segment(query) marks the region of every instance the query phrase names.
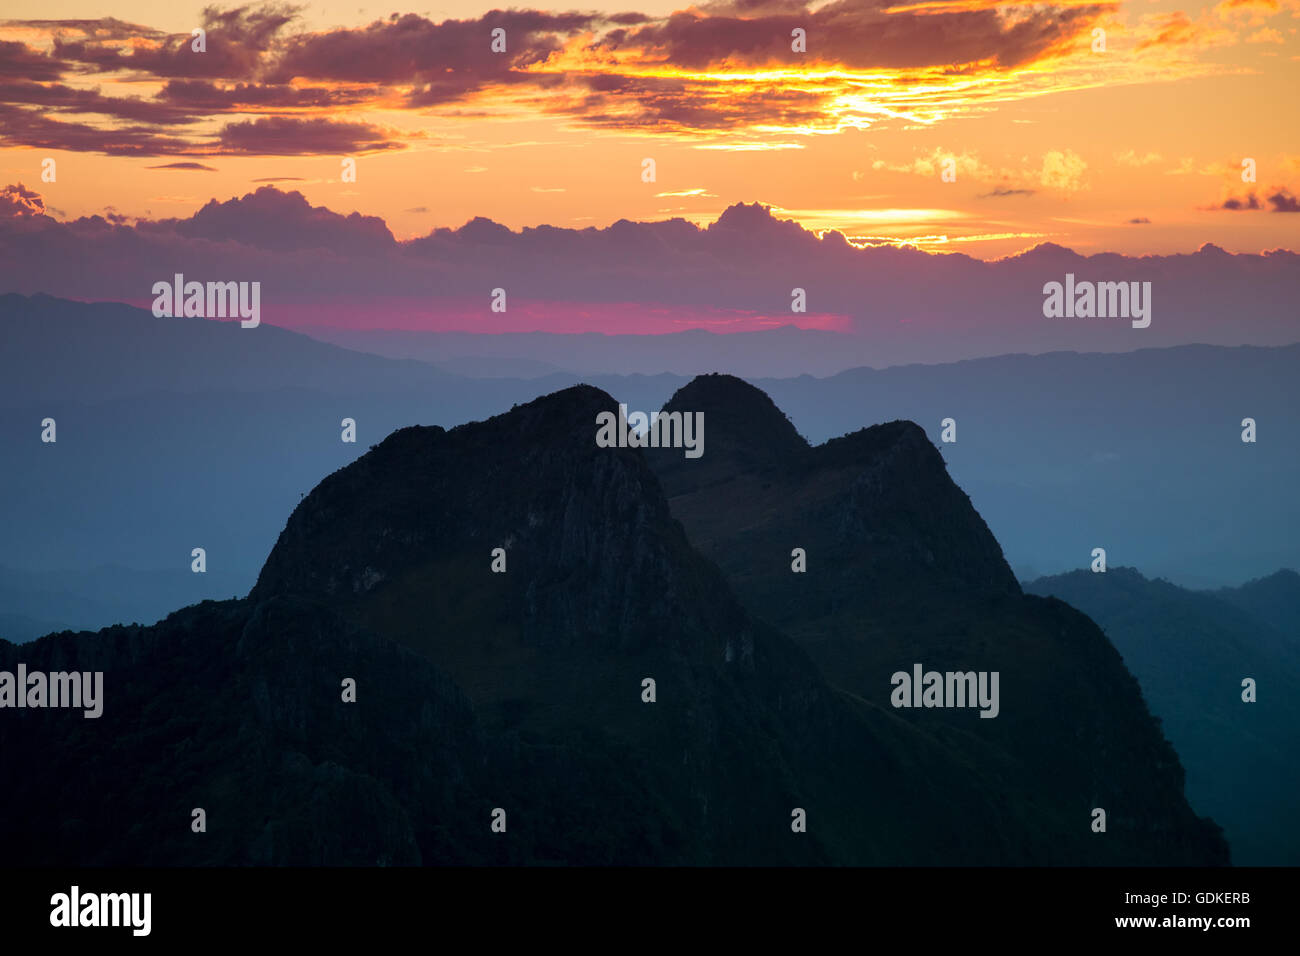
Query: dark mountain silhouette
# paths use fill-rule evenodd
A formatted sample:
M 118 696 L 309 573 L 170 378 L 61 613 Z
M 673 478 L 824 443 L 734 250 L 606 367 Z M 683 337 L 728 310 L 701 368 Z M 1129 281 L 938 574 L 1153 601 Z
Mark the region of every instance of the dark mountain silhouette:
M 716 567 L 690 544 L 643 452 L 595 446 L 595 416 L 616 404 L 605 392 L 582 385 L 536 400 L 483 423 L 402 429 L 324 481 L 295 508 L 248 598 L 188 607 L 155 626 L 47 636 L 23 647 L 0 642 L 0 668 L 104 670 L 104 716 L 94 721 L 66 711 L 12 710 L 0 724 L 0 832 L 13 862 L 188 863 L 1223 863 L 1228 851 L 1212 822 L 1196 818 L 1183 799 L 1178 761 L 1147 717 L 1127 675 L 1103 655 L 1090 672 L 1066 674 L 1068 647 L 1040 647 L 1033 666 L 1039 685 L 1007 681 L 998 720 L 918 721 L 828 683 L 797 644 L 745 611 Z M 955 575 L 994 602 L 1024 602 L 1004 567 L 985 554 L 953 554 L 987 533 L 975 516 L 907 532 L 907 511 L 881 519 L 847 508 L 841 518 L 881 550 L 899 547 L 901 564 L 931 557 L 937 581 Z M 898 502 L 938 479 L 881 468 L 866 480 L 867 495 Z M 1043 706 L 1072 710 L 1078 729 L 1060 740 L 1049 725 L 1035 738 L 1017 730 Z M 1039 617 L 1072 623 L 1086 644 L 1086 618 L 1044 600 Z M 1089 833 L 1089 810 L 1099 802 L 1112 812 L 1108 834 Z M 978 632 L 981 609 L 951 607 L 952 620 Z M 1116 692 L 1108 718 L 1092 714 L 1097 690 Z M 208 833 L 188 831 L 193 807 L 208 810 Z M 507 834 L 490 832 L 494 807 L 508 811 Z M 794 808 L 808 811 L 808 833 L 791 832 Z M 341 702 L 341 681 L 357 680 L 357 702 Z M 496 547 L 506 549 L 506 573 L 489 570 Z M 656 703 L 641 700 L 646 677 L 656 680 Z
M 1300 776 L 1295 754 L 1300 751 L 1300 641 L 1296 640 L 1300 621 L 1300 576 L 1290 569 L 1236 588 L 1200 593 L 1160 580 L 1149 580 L 1134 569 L 1120 567 L 1097 573 L 1083 570 L 1026 583 L 1026 590 L 1068 601 L 1098 622 L 1133 672 L 1186 767 L 1188 799 L 1199 812 L 1209 814 L 1224 827 L 1237 863 L 1252 865 L 1295 865 L 1300 862 L 1300 826 L 1294 817 Z M 1242 679 L 1249 677 L 1257 681 L 1257 701 L 1242 702 Z
M 1066 826 L 1070 816 L 1100 807 L 1123 829 L 1123 841 L 1160 829 L 1171 798 L 1182 804 L 1183 771 L 1114 648 L 1090 620 L 1063 603 L 1022 594 L 997 542 L 959 488 L 949 479 L 941 457 L 919 427 L 907 421 L 870 427 L 816 447 L 787 441 L 779 462 L 764 458 L 764 435 L 789 433 L 788 422 L 767 396 L 734 376 L 714 375 L 696 379 L 673 395 L 664 411 L 703 412 L 708 426 L 708 468 L 696 476 L 678 450 L 647 451 L 676 515 L 697 547 L 720 567 L 742 602 L 756 617 L 785 631 L 810 654 L 830 684 L 883 709 L 891 709 L 891 675 L 922 663 L 926 670 L 995 671 L 1001 674 L 1002 713 L 988 721 L 960 709 L 896 709 L 894 713 L 962 747 L 975 739 L 1007 758 L 1001 772 L 1007 792 L 1029 794 L 1037 806 Z M 793 571 L 792 550 L 806 552 L 807 571 Z
M 485 752 L 468 705 L 449 680 L 427 661 L 373 636 L 351 632 L 337 616 L 307 602 L 279 598 L 253 606 L 244 601 L 203 602 L 150 627 L 116 627 L 95 633 L 50 635 L 20 648 L 0 641 L 0 667 L 11 672 L 19 660 L 32 670 L 103 670 L 105 709 L 97 720 L 66 710 L 8 710 L 0 724 L 0 820 L 9 865 L 414 864 L 429 856 L 474 857 L 473 795 L 482 791 Z M 360 689 L 356 706 L 339 703 L 342 678 L 354 677 Z M 207 811 L 207 833 L 191 833 L 192 809 Z
M 965 496 L 946 475 L 941 458 L 916 424 L 898 421 L 868 429 L 811 448 L 767 395 L 739 379 L 724 374 L 698 377 L 675 394 L 664 410 L 703 412 L 707 426 L 709 449 L 698 468 L 677 451 L 653 450 L 647 452 L 679 517 L 698 546 L 731 576 L 743 598 L 753 598 L 762 617 L 815 629 L 834 608 L 879 603 L 865 584 L 931 591 L 938 585 L 986 594 L 1015 595 L 1019 590 L 997 544 Z M 815 573 L 791 577 L 790 551 L 798 546 L 811 555 Z M 778 547 L 770 565 L 753 552 L 756 547 Z

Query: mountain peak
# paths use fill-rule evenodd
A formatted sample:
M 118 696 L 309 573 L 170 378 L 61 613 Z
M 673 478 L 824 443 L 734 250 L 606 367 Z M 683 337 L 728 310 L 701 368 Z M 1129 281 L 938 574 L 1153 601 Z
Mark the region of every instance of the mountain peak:
M 763 429 L 762 439 L 779 441 L 784 451 L 795 445 L 806 450 L 808 443 L 798 433 L 789 419 L 763 390 L 735 375 L 714 372 L 698 375 L 675 392 L 664 407 L 666 411 L 704 411 L 720 415 L 727 412 L 747 420 L 749 425 Z
M 699 651 L 718 636 L 724 641 L 744 627 L 735 600 L 718 599 L 722 582 L 701 563 L 672 517 L 658 482 L 639 449 L 600 447 L 596 441 L 598 414 L 617 411 L 617 402 L 600 389 L 580 384 L 540 398 L 489 419 L 452 428 L 413 426 L 395 432 L 359 459 L 325 479 L 295 509 L 266 562 L 249 599 L 260 601 L 275 595 L 301 595 L 345 605 L 358 614 L 401 615 L 413 625 L 409 637 L 414 646 L 457 639 L 430 631 L 439 609 L 451 620 L 466 607 L 482 607 L 498 637 L 533 648 L 582 647 L 604 651 L 666 645 Z
M 837 567 L 854 568 L 858 585 L 871 579 L 894 598 L 921 581 L 996 595 L 1014 595 L 1020 590 L 997 542 L 964 493 L 950 478 L 942 456 L 919 425 L 903 419 L 875 425 L 811 447 L 776 404 L 760 389 L 732 375 L 701 375 L 675 393 L 664 410 L 704 413 L 707 452 L 696 462 L 655 450 L 647 454 L 678 515 L 695 539 L 708 543 L 704 551 L 726 570 L 736 558 L 712 551 L 717 542 L 730 537 L 734 554 L 744 554 L 763 524 L 771 526 L 775 541 L 813 541 L 820 533 L 819 545 L 836 555 Z M 776 612 L 765 606 L 759 616 L 771 619 Z
M 662 409 L 666 412 L 702 413 L 706 427 L 706 453 L 700 461 L 672 461 L 682 456 L 668 454 L 663 450 L 650 454 L 657 470 L 670 488 L 680 479 L 689 479 L 692 484 L 725 480 L 732 474 L 753 469 L 767 471 L 783 469 L 801 460 L 809 452 L 809 445 L 786 416 L 765 392 L 742 379 L 728 374 L 713 373 L 698 376 L 676 391 Z

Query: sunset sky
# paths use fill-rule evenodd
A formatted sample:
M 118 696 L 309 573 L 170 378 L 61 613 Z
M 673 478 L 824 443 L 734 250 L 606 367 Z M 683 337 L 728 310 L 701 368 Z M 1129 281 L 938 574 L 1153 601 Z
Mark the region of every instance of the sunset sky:
M 734 0 L 690 6 L 659 0 L 569 12 L 527 7 L 503 12 L 466 0 L 409 12 L 339 3 L 206 8 L 182 3 L 9 0 L 0 34 L 0 181 L 37 191 L 51 216 L 180 217 L 271 183 L 338 212 L 380 216 L 399 239 L 484 216 L 515 229 L 545 224 L 574 228 L 677 217 L 707 224 L 733 203 L 758 201 L 813 230 L 838 229 L 854 244 L 913 242 L 924 249 L 994 259 L 1049 241 L 1083 252 L 1178 253 L 1213 242 L 1235 253 L 1297 247 L 1300 138 L 1295 95 L 1300 86 L 1300 0 L 1006 4 L 969 0 L 931 2 Z M 341 158 L 356 158 L 357 182 L 340 182 Z M 206 28 L 206 53 L 192 52 L 190 30 Z M 506 53 L 490 50 L 492 28 L 506 29 Z M 1242 159 L 1256 160 L 1257 183 L 1242 182 Z M 791 51 L 793 29 L 806 30 L 807 53 Z M 41 182 L 41 161 L 56 160 L 57 181 Z M 656 182 L 641 181 L 645 157 L 656 160 Z M 956 182 L 940 179 L 943 159 L 954 159 Z M 1093 50 L 1098 29 L 1105 30 L 1105 52 Z

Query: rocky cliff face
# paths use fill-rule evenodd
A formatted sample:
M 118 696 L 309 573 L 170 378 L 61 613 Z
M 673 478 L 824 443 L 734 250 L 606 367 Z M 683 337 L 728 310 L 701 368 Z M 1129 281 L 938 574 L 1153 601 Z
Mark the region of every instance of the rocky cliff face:
M 0 724 L 0 817 L 8 861 L 14 864 L 263 865 L 401 865 L 470 852 L 469 827 L 446 825 L 463 819 L 484 779 L 483 744 L 467 701 L 446 676 L 424 659 L 348 627 L 334 612 L 308 602 L 276 597 L 263 602 L 208 602 L 178 612 L 153 627 L 120 627 L 92 633 L 51 635 L 24 647 L 0 643 L 0 668 L 12 671 L 19 660 L 30 670 L 103 670 L 103 714 L 95 720 L 69 710 L 8 710 Z M 341 703 L 343 678 L 353 678 L 360 688 L 357 704 Z M 193 809 L 206 812 L 207 833 L 191 831 Z
M 762 473 L 744 501 L 723 477 L 697 489 L 725 513 L 698 540 L 732 567 L 732 582 L 688 539 L 643 451 L 596 446 L 596 415 L 617 406 L 603 391 L 578 386 L 457 429 L 405 428 L 320 484 L 292 514 L 248 599 L 187 607 L 156 626 L 50 636 L 20 648 L 0 641 L 0 667 L 104 669 L 104 717 L 92 721 L 62 710 L 6 713 L 0 732 L 0 835 L 22 863 L 492 863 L 883 864 L 1222 861 L 1223 845 L 1182 803 L 1173 751 L 1159 748 L 1131 681 L 1104 641 L 1080 659 L 1072 647 L 1096 641 L 1079 614 L 1047 601 L 1030 606 L 1001 576 L 1000 554 L 971 546 L 988 535 L 973 514 L 928 515 L 930 494 L 965 499 L 924 468 L 928 453 L 898 428 L 859 448 L 810 450 L 778 421 L 746 452 L 747 433 L 709 418 L 705 458 L 729 446 Z M 862 534 L 874 541 L 867 564 L 883 589 L 900 580 L 893 560 L 931 573 L 912 584 L 942 615 L 887 634 L 939 667 L 973 647 L 1028 652 L 1025 670 L 1043 685 L 1009 682 L 1003 719 L 956 722 L 901 715 L 871 690 L 879 660 L 853 658 L 828 681 L 810 627 L 845 623 L 837 608 L 862 606 L 846 579 L 829 581 L 795 642 L 740 601 L 765 579 L 763 523 L 789 510 L 761 487 L 811 488 L 819 534 L 849 554 Z M 738 577 L 723 545 L 734 534 L 751 535 L 753 571 Z M 1088 808 L 1102 800 L 1118 808 L 1108 837 L 1088 833 Z M 1031 710 L 1053 702 L 1077 720 L 1035 727 Z M 805 597 L 790 590 L 775 600 L 794 621 Z M 208 833 L 189 831 L 192 808 L 207 810 Z M 843 626 L 827 632 L 827 646 L 863 636 Z M 953 589 L 982 595 L 978 607 L 949 600 Z M 752 504 L 764 507 L 735 529 L 729 522 Z M 506 833 L 491 831 L 493 809 L 506 811 Z M 346 678 L 356 680 L 356 702 L 341 699 Z M 807 832 L 791 829 L 798 810 L 807 814 Z M 1064 768 L 1063 784 L 1043 776 Z
M 721 657 L 726 643 L 740 640 L 748 623 L 714 570 L 696 554 L 672 518 L 654 476 L 637 450 L 596 447 L 596 415 L 617 405 L 597 389 L 579 386 L 516 408 L 511 414 L 445 432 L 438 428 L 409 428 L 396 432 L 359 461 L 324 480 L 294 511 L 250 596 L 254 601 L 275 593 L 299 593 L 371 606 L 370 597 L 418 588 L 438 593 L 441 574 L 453 575 L 461 592 L 490 592 L 491 613 L 527 647 L 563 653 L 630 653 L 654 648 Z M 506 573 L 491 573 L 492 551 L 503 549 Z
M 647 453 L 693 543 L 720 566 L 741 600 L 755 616 L 785 631 L 810 653 L 829 683 L 939 735 L 960 734 L 1005 756 L 1008 794 L 1021 793 L 1066 828 L 1071 818 L 1099 806 L 1109 814 L 1108 832 L 1065 852 L 1099 860 L 1116 850 L 1101 841 L 1125 842 L 1129 860 L 1194 850 L 1223 859 L 1224 848 L 1212 825 L 1202 826 L 1183 798 L 1183 771 L 1117 652 L 1089 619 L 1066 605 L 1023 595 L 995 540 L 920 428 L 906 421 L 874 426 L 814 448 L 788 441 L 779 464 L 757 464 L 770 435 L 789 424 L 764 393 L 732 376 L 703 376 L 683 388 L 665 405 L 665 411 L 703 411 L 709 427 L 709 468 L 692 477 L 689 462 L 662 450 Z M 920 663 L 926 670 L 999 672 L 1002 704 L 998 718 L 973 720 L 973 711 L 947 708 L 894 708 L 891 675 Z M 806 571 L 794 571 L 793 549 L 803 549 Z
M 820 616 L 819 606 L 878 600 L 871 587 L 900 599 L 915 591 L 921 597 L 937 588 L 991 595 L 1017 595 L 1020 589 L 994 537 L 964 494 L 948 476 L 941 456 L 916 424 L 899 421 L 867 428 L 813 448 L 804 440 L 766 394 L 733 376 L 713 375 L 697 377 L 673 396 L 663 410 L 704 412 L 708 452 L 696 463 L 671 450 L 651 449 L 646 453 L 694 543 L 733 577 L 767 576 L 782 592 L 789 583 L 789 560 L 761 564 L 753 547 L 783 547 L 786 557 L 795 546 L 817 555 L 815 572 L 799 580 L 805 601 L 788 613 L 806 619 Z M 767 589 L 755 580 L 754 595 Z

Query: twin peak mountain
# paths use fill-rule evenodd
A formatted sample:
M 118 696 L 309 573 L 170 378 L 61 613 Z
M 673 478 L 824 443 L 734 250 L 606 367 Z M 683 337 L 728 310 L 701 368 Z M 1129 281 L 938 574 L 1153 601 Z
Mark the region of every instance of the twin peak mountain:
M 689 460 L 677 449 L 597 447 L 596 416 L 617 409 L 616 399 L 588 385 L 570 388 L 458 428 L 405 427 L 323 481 L 295 508 L 247 598 L 187 607 L 153 626 L 48 636 L 21 648 L 28 666 L 105 671 L 105 713 L 95 722 L 25 712 L 23 728 L 0 721 L 0 821 L 15 861 L 196 864 L 557 863 L 604 864 L 1225 864 L 1229 853 L 1220 831 L 1186 804 L 1182 769 L 1118 654 L 1091 620 L 1060 601 L 1022 593 L 995 540 L 918 425 L 897 420 L 811 447 L 763 392 L 732 376 L 703 375 L 677 391 L 663 411 L 702 412 L 708 425 L 708 454 Z M 1002 707 L 996 720 L 978 720 L 970 710 L 891 707 L 891 674 L 919 663 L 940 671 L 999 671 Z M 211 831 L 200 841 L 176 824 L 203 805 Z M 112 788 L 112 802 L 63 784 L 86 774 Z M 19 648 L 0 642 L 0 669 L 18 659 Z M 495 548 L 507 552 L 507 573 L 489 571 Z M 343 679 L 355 680 L 355 704 L 339 701 Z M 1107 810 L 1107 832 L 1093 831 L 1093 808 Z M 509 819 L 504 834 L 489 827 L 497 808 Z M 806 572 L 792 572 L 792 550 L 806 553 Z

